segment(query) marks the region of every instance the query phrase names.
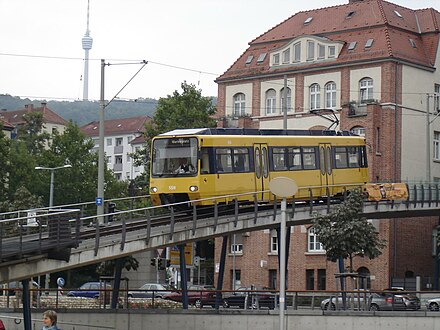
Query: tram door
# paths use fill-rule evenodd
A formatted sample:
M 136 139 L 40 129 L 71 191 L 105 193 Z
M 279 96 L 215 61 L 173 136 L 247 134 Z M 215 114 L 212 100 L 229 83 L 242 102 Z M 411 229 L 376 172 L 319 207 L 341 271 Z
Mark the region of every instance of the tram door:
M 333 193 L 333 182 L 332 159 L 332 152 L 331 145 L 322 143 L 319 146 L 320 167 L 321 185 L 321 193 L 320 191 L 321 196 L 327 196 L 327 191 L 326 189 L 328 185 L 330 195 L 334 194 Z
M 257 197 L 258 201 L 269 200 L 270 192 L 262 192 L 269 189 L 269 170 L 268 153 L 268 149 L 267 144 L 254 144 L 254 159 L 255 181 L 255 191 L 258 192 Z

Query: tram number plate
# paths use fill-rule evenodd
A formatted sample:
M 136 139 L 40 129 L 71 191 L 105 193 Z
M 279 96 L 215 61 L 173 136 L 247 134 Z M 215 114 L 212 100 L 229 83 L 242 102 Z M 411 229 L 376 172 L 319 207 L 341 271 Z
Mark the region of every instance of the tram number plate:
M 176 186 L 172 185 L 171 184 L 168 188 L 170 189 L 168 190 L 176 190 Z

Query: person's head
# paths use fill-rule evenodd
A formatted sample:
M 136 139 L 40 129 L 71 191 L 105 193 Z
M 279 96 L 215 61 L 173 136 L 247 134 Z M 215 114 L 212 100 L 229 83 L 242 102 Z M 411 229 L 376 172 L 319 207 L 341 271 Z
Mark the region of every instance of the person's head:
M 43 313 L 43 323 L 45 327 L 49 327 L 57 324 L 57 314 L 55 311 L 51 310 L 48 310 Z

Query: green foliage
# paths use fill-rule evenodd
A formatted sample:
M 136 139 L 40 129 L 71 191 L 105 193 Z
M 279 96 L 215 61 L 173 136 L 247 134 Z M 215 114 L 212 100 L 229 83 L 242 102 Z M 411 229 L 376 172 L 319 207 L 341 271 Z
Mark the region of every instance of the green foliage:
M 197 89 L 195 85 L 184 82 L 181 84 L 182 94 L 176 90 L 172 95 L 159 99 L 156 111 L 152 121 L 146 124 L 145 139 L 146 139 L 144 148 L 133 155 L 137 167 L 142 164 L 146 167 L 148 173 L 149 165 L 148 155 L 150 148 L 152 138 L 164 132 L 176 129 L 212 127 L 216 127 L 216 121 L 211 116 L 215 114 L 216 109 L 213 103 L 214 101 L 212 97 L 202 97 L 201 90 Z
M 23 116 L 25 123 L 18 128 L 18 139 L 24 142 L 29 152 L 34 155 L 37 155 L 42 152 L 50 136 L 48 133 L 42 133 L 44 124 L 42 112 L 26 112 Z
M 114 275 L 116 263 L 116 260 L 109 260 L 103 262 L 99 264 L 96 270 L 97 273 L 102 276 L 110 276 Z M 126 256 L 128 257 L 123 257 L 122 263 L 124 268 L 128 271 L 133 270 L 137 270 L 139 266 L 139 262 L 134 258 L 131 256 Z
M 320 242 L 321 242 L 326 251 L 328 260 L 335 262 L 341 257 L 345 259 L 349 257 L 350 263 L 350 271 L 354 271 L 352 262 L 355 255 L 364 256 L 373 259 L 377 257 L 382 253 L 381 250 L 385 245 L 385 241 L 381 240 L 378 233 L 373 225 L 368 222 L 366 218 L 361 216 L 363 205 L 363 195 L 361 191 L 356 190 L 351 192 L 347 199 L 340 205 L 336 206 L 331 213 L 323 216 L 319 215 L 314 216 L 313 226 Z

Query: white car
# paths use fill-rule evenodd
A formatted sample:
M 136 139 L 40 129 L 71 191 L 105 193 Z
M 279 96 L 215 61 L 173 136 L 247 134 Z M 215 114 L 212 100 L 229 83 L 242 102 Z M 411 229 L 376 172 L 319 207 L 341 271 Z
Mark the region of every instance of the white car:
M 439 311 L 440 309 L 440 297 L 436 297 L 438 298 L 434 298 L 427 300 L 426 305 L 427 309 L 431 311 Z

